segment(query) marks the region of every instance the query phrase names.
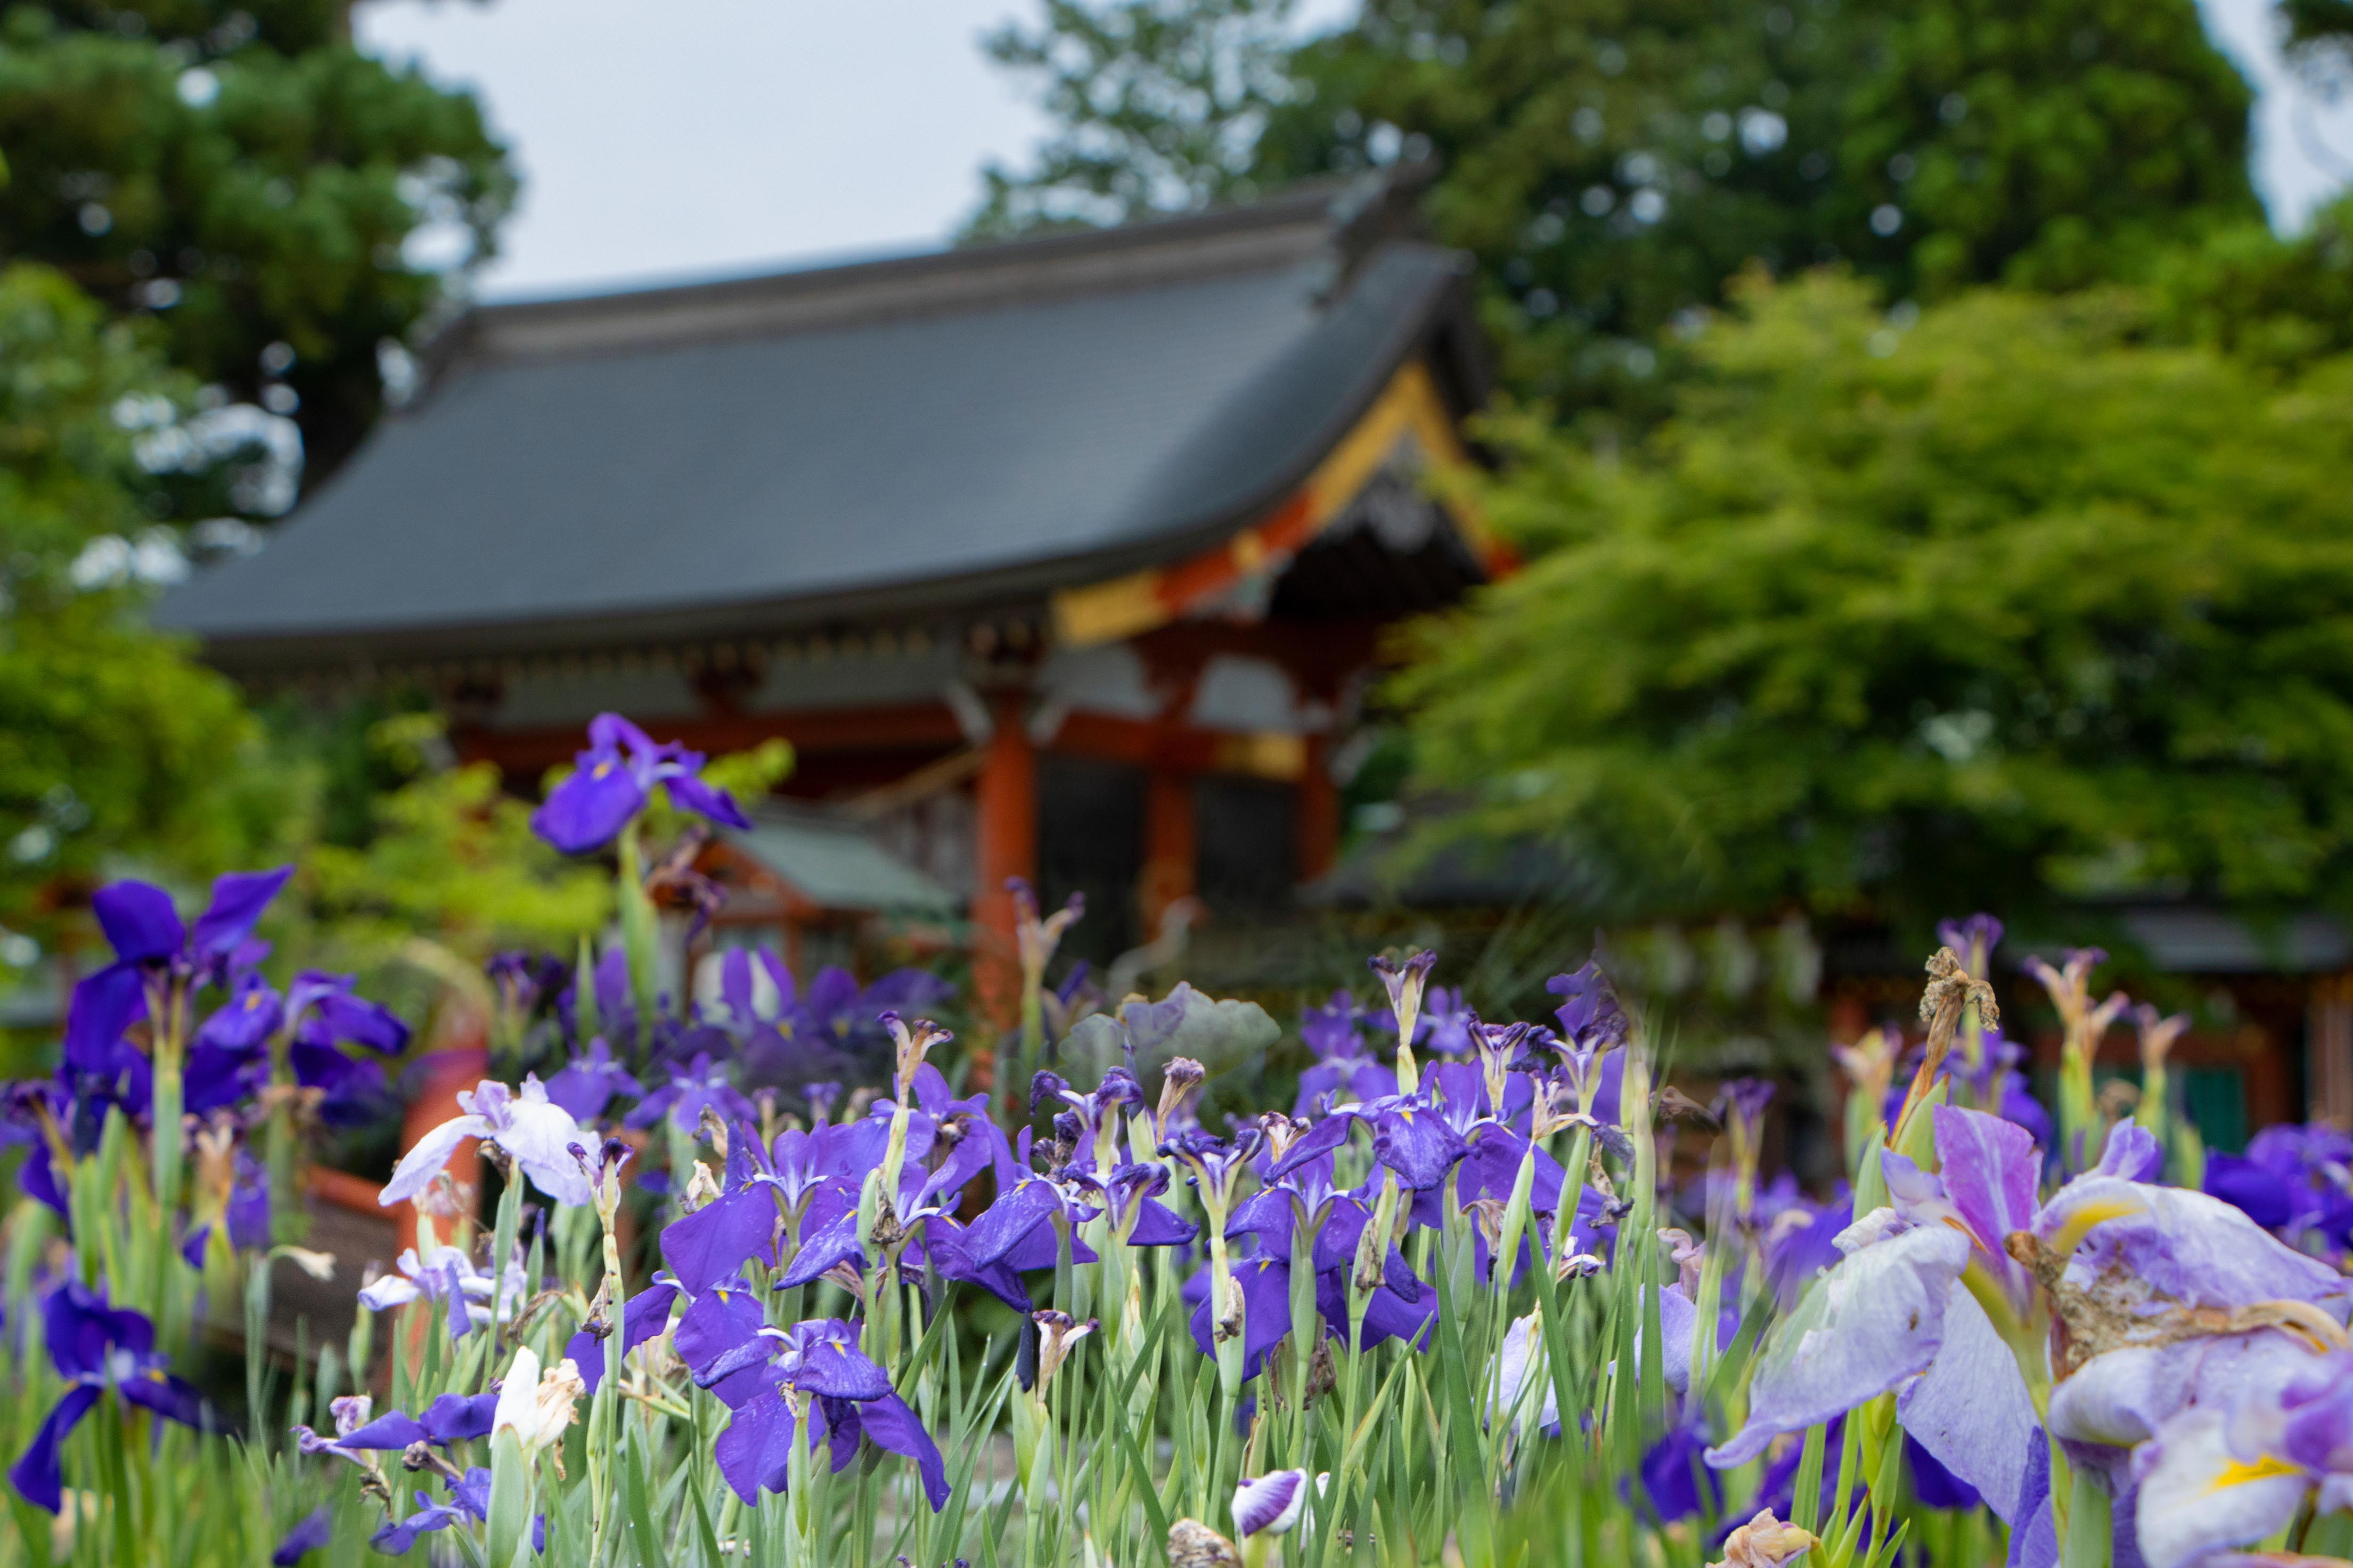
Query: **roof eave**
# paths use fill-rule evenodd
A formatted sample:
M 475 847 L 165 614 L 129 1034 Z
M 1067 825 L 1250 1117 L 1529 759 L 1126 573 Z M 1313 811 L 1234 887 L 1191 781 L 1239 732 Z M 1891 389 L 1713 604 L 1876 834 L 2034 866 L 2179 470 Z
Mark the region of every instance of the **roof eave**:
M 847 626 L 915 626 L 988 614 L 1039 618 L 1053 592 L 1179 560 L 1246 527 L 1282 504 L 1373 403 L 1400 365 L 1418 355 L 1440 357 L 1452 374 L 1440 377 L 1455 398 L 1483 398 L 1484 386 L 1462 384 L 1471 374 L 1482 378 L 1467 286 L 1467 258 L 1424 287 L 1321 428 L 1263 486 L 1217 511 L 1116 548 L 909 583 L 903 580 L 803 595 L 681 605 L 649 610 L 355 630 L 204 637 L 204 658 L 228 674 L 250 678 L 285 677 L 374 667 L 574 656 L 613 649 L 807 636 Z

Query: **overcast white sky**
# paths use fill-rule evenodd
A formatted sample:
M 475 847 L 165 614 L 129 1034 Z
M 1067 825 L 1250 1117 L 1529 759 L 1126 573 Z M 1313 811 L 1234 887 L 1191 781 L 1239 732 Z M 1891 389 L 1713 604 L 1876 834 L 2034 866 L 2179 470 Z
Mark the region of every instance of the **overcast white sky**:
M 364 0 L 358 30 L 370 47 L 480 91 L 496 128 L 516 147 L 527 186 L 482 291 L 494 296 L 568 292 L 649 279 L 707 276 L 829 258 L 920 248 L 941 242 L 975 203 L 979 165 L 992 155 L 1018 163 L 1044 128 L 1041 118 L 979 52 L 980 33 L 1009 15 L 1031 13 L 1027 0 Z M 2201 0 L 2215 34 L 2263 95 L 2257 117 L 2257 178 L 2277 222 L 2291 226 L 2353 174 L 2353 103 L 2325 101 L 2280 66 L 2267 0 Z M 1344 15 L 1347 0 L 1306 0 L 1308 22 Z

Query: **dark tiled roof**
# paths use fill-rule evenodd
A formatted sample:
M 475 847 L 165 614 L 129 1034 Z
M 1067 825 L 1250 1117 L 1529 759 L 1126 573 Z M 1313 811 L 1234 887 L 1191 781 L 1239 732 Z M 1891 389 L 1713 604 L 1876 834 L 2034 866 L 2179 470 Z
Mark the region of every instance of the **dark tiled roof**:
M 1461 327 L 1460 261 L 1451 252 L 1394 237 L 1342 254 L 1328 194 L 1141 227 L 723 284 L 478 310 L 451 334 L 422 404 L 396 417 L 258 553 L 204 572 L 164 599 L 158 616 L 233 667 L 373 657 L 540 651 L 640 637 L 747 635 L 878 612 L 914 614 L 1050 590 L 1172 559 L 1210 542 L 1283 497 L 1374 397 L 1402 359 Z

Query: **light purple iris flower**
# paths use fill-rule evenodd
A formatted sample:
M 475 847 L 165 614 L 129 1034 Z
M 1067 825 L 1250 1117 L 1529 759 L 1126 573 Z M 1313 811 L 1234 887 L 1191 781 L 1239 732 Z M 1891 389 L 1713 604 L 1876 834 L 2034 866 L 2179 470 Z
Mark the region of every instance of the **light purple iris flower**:
M 504 1316 L 511 1319 L 530 1294 L 520 1258 L 509 1258 L 501 1289 L 499 1279 L 477 1267 L 470 1257 L 460 1248 L 444 1244 L 437 1247 L 423 1259 L 415 1248 L 404 1250 L 396 1260 L 397 1272 L 378 1279 L 363 1287 L 356 1296 L 361 1304 L 376 1312 L 385 1311 L 424 1298 L 442 1304 L 450 1339 L 456 1340 L 491 1322 L 491 1297 L 497 1289 Z
M 2049 1245 L 2066 1234 L 2082 1236 L 2066 1269 L 2069 1283 L 2087 1288 L 2111 1268 L 2131 1278 L 2151 1314 L 2171 1306 L 2235 1309 L 2270 1300 L 2340 1300 L 2349 1283 L 2315 1260 L 2295 1255 L 2233 1209 L 2203 1194 L 2149 1185 L 2117 1173 L 2144 1165 L 2149 1136 L 2127 1122 L 2116 1130 L 2102 1164 L 2037 1205 L 2038 1152 L 2022 1130 L 1994 1116 L 1937 1106 L 1933 1118 L 1942 1180 L 1890 1153 L 1884 1166 L 1894 1207 L 1864 1216 L 1839 1238 L 1845 1258 L 1810 1290 L 1764 1350 L 1754 1373 L 1747 1426 L 1707 1458 L 1719 1468 L 1746 1462 L 1777 1437 L 1825 1421 L 1881 1394 L 1899 1389 L 1898 1420 L 1933 1458 L 1983 1495 L 2006 1520 L 2026 1500 L 2028 1463 L 2042 1435 L 2013 1353 L 1971 1291 L 1957 1288 L 1966 1268 L 2022 1308 L 2033 1285 L 2004 1244 L 2021 1230 Z M 2053 1431 L 2063 1415 L 2064 1381 L 2053 1396 Z
M 1286 1469 L 1243 1481 L 1237 1489 L 1230 1506 L 1238 1540 L 1258 1535 L 1288 1533 L 1299 1521 L 1310 1490 L 1308 1474 L 1303 1469 Z
M 543 1084 L 532 1074 L 517 1092 L 493 1080 L 482 1080 L 473 1091 L 459 1091 L 457 1098 L 464 1113 L 431 1130 L 404 1156 L 380 1194 L 379 1202 L 387 1207 L 410 1199 L 427 1186 L 462 1141 L 472 1137 L 497 1144 L 543 1194 L 566 1205 L 580 1206 L 592 1202 L 591 1183 L 582 1162 L 602 1141 L 582 1130 L 568 1112 L 550 1101 Z
M 2136 1535 L 2147 1568 L 2183 1568 L 2225 1548 L 2258 1542 L 2287 1527 L 2308 1501 L 2319 1516 L 2353 1508 L 2353 1353 L 2339 1350 L 2325 1356 L 2305 1353 L 2279 1374 L 2225 1405 L 2209 1404 L 2182 1410 L 2134 1455 Z
M 588 729 L 589 748 L 576 755 L 576 770 L 557 785 L 531 819 L 537 835 L 565 854 L 594 852 L 610 843 L 645 805 L 653 787 L 661 785 L 674 806 L 735 828 L 749 828 L 749 820 L 729 793 L 700 779 L 703 756 L 675 742 L 659 745 L 628 720 L 609 711 L 593 719 Z

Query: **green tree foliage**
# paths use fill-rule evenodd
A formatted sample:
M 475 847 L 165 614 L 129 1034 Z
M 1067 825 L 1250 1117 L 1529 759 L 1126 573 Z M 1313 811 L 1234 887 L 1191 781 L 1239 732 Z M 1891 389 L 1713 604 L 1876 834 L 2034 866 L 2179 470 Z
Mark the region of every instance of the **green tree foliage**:
M 2063 898 L 2166 889 L 2253 906 L 2344 898 L 2353 832 L 2353 536 L 2340 498 L 2353 444 L 2353 359 L 2327 358 L 2285 379 L 2207 349 L 2151 342 L 2148 305 L 2115 290 L 2053 298 L 1995 289 L 1883 314 L 1867 283 L 1829 274 L 1742 288 L 1738 313 L 1698 335 L 1672 418 L 1620 456 L 1521 416 L 1497 428 L 1517 464 L 1480 499 L 1538 558 L 1468 612 L 1426 630 L 1404 694 L 1419 706 L 1419 755 L 1436 780 L 1473 798 L 1478 826 L 1561 841 L 1630 909 L 1861 911 L 1905 922 L 1976 906 L 2029 912 Z
M 1029 170 L 1017 174 L 992 161 L 984 170 L 985 205 L 968 225 L 968 238 L 996 238 L 1046 229 L 1115 223 L 1256 195 L 1255 153 L 1270 111 L 1289 93 L 1289 0 L 1045 0 L 1043 20 L 1034 30 L 1009 23 L 987 36 L 984 47 L 997 63 L 1039 84 L 1039 98 L 1058 124 Z
M 1046 103 L 1061 127 L 1035 174 L 1018 182 L 992 171 L 990 213 L 1006 228 L 1041 209 L 1100 223 L 1255 188 L 1435 155 L 1443 170 L 1429 203 L 1438 236 L 1477 255 L 1508 384 L 1525 395 L 1652 406 L 1686 330 L 1751 259 L 1781 273 L 1841 260 L 1903 297 L 1928 299 L 1991 279 L 2057 288 L 2146 274 L 2162 247 L 2222 225 L 2261 220 L 2245 171 L 2248 89 L 2206 38 L 2192 0 L 1366 0 L 1353 24 L 1300 46 L 1248 102 L 1161 91 L 1103 100 L 1081 89 L 1092 75 L 1165 79 L 1214 28 L 1253 38 L 1258 75 L 1288 6 L 1250 0 L 1159 0 L 1146 6 L 1057 0 L 1008 63 L 1065 62 Z M 1214 179 L 1166 178 L 1160 148 L 1217 145 Z M 1122 20 L 1141 9 L 1160 21 L 1151 33 Z M 1113 190 L 1122 200 L 1083 203 L 1075 195 Z
M 374 832 L 359 846 L 318 842 L 305 851 L 295 895 L 311 928 L 306 940 L 321 960 L 339 967 L 372 969 L 398 963 L 438 980 L 452 971 L 472 975 L 485 958 L 505 948 L 533 948 L 569 953 L 584 932 L 596 931 L 610 917 L 612 896 L 609 872 L 594 861 L 569 861 L 536 837 L 528 827 L 532 806 L 502 793 L 500 773 L 491 763 L 450 764 L 438 714 L 411 713 L 382 721 L 370 731 L 371 749 L 400 784 L 375 797 Z
M 1293 174 L 1363 167 L 1392 146 L 1435 152 L 1447 171 L 1430 203 L 1440 234 L 1479 256 L 1512 384 L 1544 397 L 1595 391 L 1633 398 L 1679 339 L 1666 329 L 1720 301 L 1722 283 L 1753 258 L 1779 272 L 1841 260 L 1903 297 L 1934 298 L 1978 280 L 2064 287 L 2145 272 L 2158 247 L 2223 221 L 2260 216 L 2245 171 L 2248 89 L 2205 37 L 2192 0 L 1671 0 L 1636 5 L 1622 0 L 1368 0 L 1356 25 L 1305 47 L 1293 66 L 1306 84 L 1268 132 L 1265 163 Z
M 2278 12 L 2286 24 L 2287 38 L 2292 49 L 2309 64 L 2339 64 L 2348 45 L 2353 45 L 2353 0 L 2279 0 Z
M 140 621 L 140 593 L 131 577 L 149 521 L 136 498 L 151 479 L 138 453 L 168 454 L 184 432 L 186 384 L 165 370 L 128 324 L 116 322 L 54 271 L 21 264 L 0 272 L 0 925 L 46 933 L 63 897 L 123 857 L 214 868 L 268 837 L 285 778 L 263 764 L 264 741 L 229 682 L 191 662 L 178 645 L 153 637 Z
M 12 177 L 0 190 L 0 255 L 50 263 L 116 313 L 153 315 L 170 360 L 233 400 L 298 409 L 309 475 L 322 477 L 358 442 L 381 403 L 380 345 L 400 343 L 445 300 L 452 264 L 488 255 L 513 188 L 503 149 L 488 132 L 474 100 L 359 54 L 349 38 L 348 0 L 136 0 L 108 5 L 88 0 L 16 1 L 0 14 L 0 142 Z M 269 509 L 249 491 L 232 498 L 247 512 Z

